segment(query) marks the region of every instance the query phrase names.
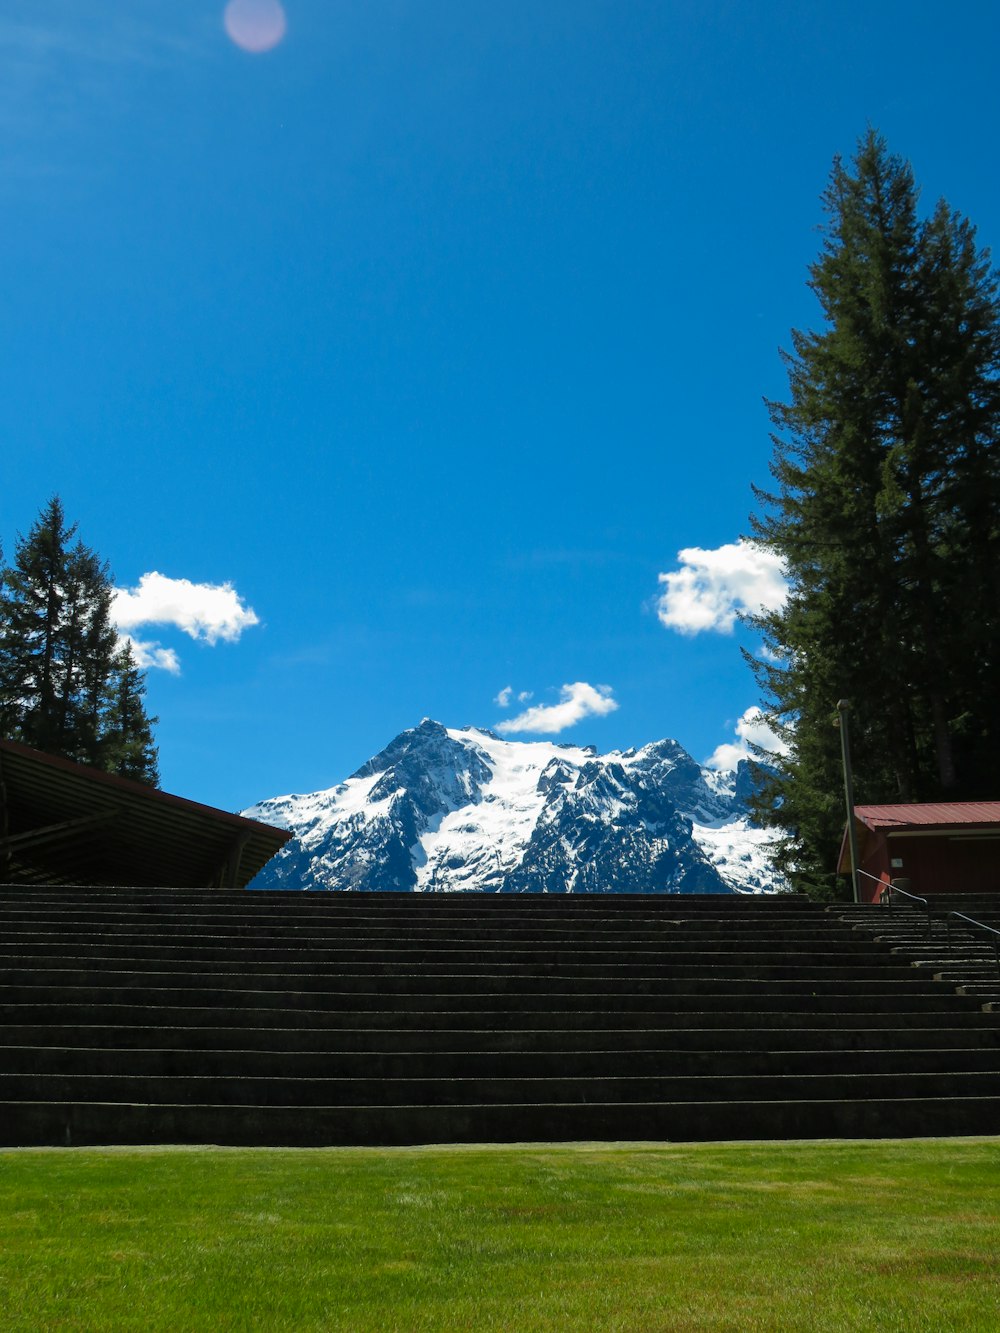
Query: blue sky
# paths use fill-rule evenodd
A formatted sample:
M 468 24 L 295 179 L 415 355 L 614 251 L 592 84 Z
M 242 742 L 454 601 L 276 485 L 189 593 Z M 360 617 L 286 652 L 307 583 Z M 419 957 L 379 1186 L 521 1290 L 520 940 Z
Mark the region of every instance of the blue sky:
M 227 36 L 220 0 L 6 0 L 0 20 L 0 214 L 2 221 L 0 534 L 7 549 L 55 491 L 117 577 L 123 626 L 146 648 L 165 788 L 235 810 L 272 794 L 331 786 L 424 714 L 453 725 L 515 724 L 509 735 L 551 734 L 606 750 L 672 735 L 701 760 L 727 742 L 756 695 L 726 608 L 773 586 L 773 571 L 749 568 L 738 542 L 771 455 L 763 397 L 781 397 L 788 330 L 818 320 L 805 273 L 819 246 L 820 198 L 835 153 L 848 155 L 869 121 L 912 163 L 928 206 L 941 194 L 977 224 L 983 245 L 1000 238 L 996 89 L 1000 11 L 990 4 L 628 0 L 282 0 L 288 31 L 268 52 L 248 53 Z

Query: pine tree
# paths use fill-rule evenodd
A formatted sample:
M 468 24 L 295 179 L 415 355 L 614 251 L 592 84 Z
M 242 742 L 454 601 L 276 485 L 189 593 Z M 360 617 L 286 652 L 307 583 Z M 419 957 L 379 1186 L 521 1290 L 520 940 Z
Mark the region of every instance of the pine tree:
M 755 490 L 762 512 L 752 522 L 755 539 L 785 559 L 792 589 L 785 608 L 756 618 L 772 660 L 754 663 L 766 710 L 790 748 L 765 792 L 761 814 L 790 833 L 778 857 L 803 887 L 829 886 L 843 819 L 839 742 L 833 723 L 838 698 L 851 700 L 857 799 L 862 802 L 996 797 L 992 763 L 1000 736 L 1000 310 L 988 256 L 976 249 L 974 228 L 942 203 L 922 222 L 912 170 L 869 130 L 849 168 L 837 159 L 824 200 L 827 218 L 823 249 L 809 274 L 826 322 L 820 332 L 794 332 L 787 362 L 790 401 L 770 405 L 775 425 L 772 490 Z
M 104 739 L 103 768 L 120 776 L 158 786 L 157 749 L 154 743 L 152 729 L 159 719 L 147 717 L 144 704 L 145 686 L 144 676 L 136 663 L 131 644 L 126 639 L 116 658 L 114 680 L 105 720 L 106 728 Z
M 142 704 L 144 685 L 130 651 L 121 650 L 111 617 L 112 581 L 107 564 L 76 538 L 76 525 L 68 525 L 60 499 L 53 497 L 27 535 L 16 542 L 13 563 L 0 569 L 0 735 L 109 771 L 121 771 L 155 786 L 157 782 L 156 751 L 152 744 L 151 723 Z
M 42 750 L 59 753 L 60 712 L 57 677 L 60 665 L 60 641 L 63 635 L 62 616 L 67 544 L 76 530 L 67 527 L 61 502 L 56 497 L 50 501 L 26 538 L 17 540 L 13 565 L 5 570 L 4 583 L 3 635 L 0 645 L 0 690 L 4 733 Z

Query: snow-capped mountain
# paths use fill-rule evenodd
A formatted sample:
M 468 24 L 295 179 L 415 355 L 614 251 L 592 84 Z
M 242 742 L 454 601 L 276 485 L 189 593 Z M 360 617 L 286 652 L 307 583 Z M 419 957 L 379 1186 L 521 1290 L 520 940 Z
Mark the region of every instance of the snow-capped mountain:
M 674 741 L 664 740 L 637 749 L 600 755 L 593 749 L 540 741 L 508 741 L 476 728 L 451 729 L 428 719 L 404 733 L 339 786 L 312 794 L 271 797 L 242 813 L 297 834 L 256 879 L 251 887 L 375 890 L 525 892 L 759 892 L 784 887 L 766 861 L 767 834 L 751 825 L 746 811 L 753 778 L 748 764 L 725 774 L 703 769 Z

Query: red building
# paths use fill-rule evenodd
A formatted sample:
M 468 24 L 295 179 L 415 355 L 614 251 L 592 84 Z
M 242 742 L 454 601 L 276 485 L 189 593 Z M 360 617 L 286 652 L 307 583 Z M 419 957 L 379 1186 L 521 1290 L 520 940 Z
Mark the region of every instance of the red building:
M 854 814 L 858 846 L 859 896 L 864 903 L 878 900 L 882 890 L 876 881 L 909 880 L 908 890 L 917 895 L 957 893 L 1000 893 L 1000 801 L 920 804 L 855 805 Z M 845 826 L 837 870 L 848 875 L 851 869 L 848 831 Z

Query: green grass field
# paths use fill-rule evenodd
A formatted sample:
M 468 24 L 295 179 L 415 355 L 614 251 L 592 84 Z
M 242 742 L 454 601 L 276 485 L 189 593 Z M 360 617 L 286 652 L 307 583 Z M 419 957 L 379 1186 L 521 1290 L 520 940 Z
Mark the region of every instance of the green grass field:
M 559 1146 L 393 1150 L 30 1150 L 0 1152 L 0 1326 L 6 1330 L 370 1329 L 913 1330 L 1000 1329 L 1000 1139 L 850 1143 Z

